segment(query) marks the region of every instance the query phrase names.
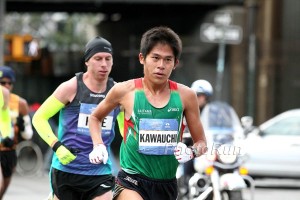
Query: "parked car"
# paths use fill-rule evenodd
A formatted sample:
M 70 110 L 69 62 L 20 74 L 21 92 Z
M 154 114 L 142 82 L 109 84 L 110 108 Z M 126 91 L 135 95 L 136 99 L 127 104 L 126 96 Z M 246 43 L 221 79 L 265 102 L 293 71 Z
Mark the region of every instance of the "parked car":
M 244 166 L 249 169 L 249 174 L 254 178 L 300 178 L 300 109 L 294 109 L 282 113 L 274 117 L 255 128 L 249 133 L 244 141 L 244 146 L 248 155 L 248 159 Z

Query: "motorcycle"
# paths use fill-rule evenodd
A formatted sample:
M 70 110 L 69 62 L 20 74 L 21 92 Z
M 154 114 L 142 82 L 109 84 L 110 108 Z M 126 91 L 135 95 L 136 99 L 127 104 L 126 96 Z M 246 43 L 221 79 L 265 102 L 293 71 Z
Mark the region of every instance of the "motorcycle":
M 254 199 L 254 182 L 252 178 L 247 175 L 247 170 L 242 166 L 247 157 L 243 152 L 240 144 L 241 144 L 244 138 L 244 131 L 237 115 L 233 108 L 224 102 L 215 101 L 207 105 L 202 112 L 201 117 L 207 140 L 208 148 L 206 154 L 193 160 L 194 173 L 191 177 L 187 177 L 183 172 L 183 165 L 179 166 L 178 171 L 179 199 L 184 200 L 198 200 L 202 199 L 225 200 L 243 200 L 243 190 L 249 187 L 250 189 L 251 198 Z
M 194 163 L 196 172 L 190 179 L 188 184 L 190 189 L 189 190 L 189 199 L 194 200 L 202 200 L 206 199 L 213 200 L 243 200 L 243 192 L 246 188 L 250 187 L 251 199 L 254 199 L 254 181 L 251 177 L 247 175 L 247 169 L 242 166 L 246 158 L 238 154 L 240 149 L 230 144 L 223 144 L 214 149 L 211 150 L 210 155 L 206 157 L 208 163 L 204 170 L 199 168 L 199 166 L 203 165 L 204 160 L 196 158 Z

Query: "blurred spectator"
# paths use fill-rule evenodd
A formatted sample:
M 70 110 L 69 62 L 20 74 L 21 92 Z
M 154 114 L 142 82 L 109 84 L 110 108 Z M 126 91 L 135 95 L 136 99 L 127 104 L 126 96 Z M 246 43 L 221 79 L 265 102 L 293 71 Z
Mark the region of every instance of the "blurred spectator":
M 4 176 L 4 181 L 3 188 L 1 191 L 0 197 L 2 198 L 10 183 L 12 175 L 12 173 L 15 169 L 17 162 L 16 149 L 16 145 L 22 140 L 27 139 L 25 140 L 31 139 L 33 133 L 30 116 L 29 115 L 29 108 L 26 100 L 23 98 L 13 93 L 12 94 L 13 85 L 16 80 L 15 72 L 9 67 L 5 66 L 0 66 L 0 84 L 5 87 L 10 91 L 9 104 L 10 113 L 12 124 L 14 129 L 14 133 L 11 139 L 11 145 L 5 147 L 1 147 L 1 164 L 4 159 L 6 159 L 7 166 L 1 165 Z

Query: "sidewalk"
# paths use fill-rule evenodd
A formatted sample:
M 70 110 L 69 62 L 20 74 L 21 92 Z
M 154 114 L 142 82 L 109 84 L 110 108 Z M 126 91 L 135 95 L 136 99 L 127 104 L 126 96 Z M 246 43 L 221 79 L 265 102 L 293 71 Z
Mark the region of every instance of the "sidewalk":
M 16 173 L 13 176 L 11 183 L 8 189 L 8 190 L 4 196 L 3 200 L 45 200 L 49 194 L 50 191 L 49 178 L 47 173 L 33 176 L 22 176 Z

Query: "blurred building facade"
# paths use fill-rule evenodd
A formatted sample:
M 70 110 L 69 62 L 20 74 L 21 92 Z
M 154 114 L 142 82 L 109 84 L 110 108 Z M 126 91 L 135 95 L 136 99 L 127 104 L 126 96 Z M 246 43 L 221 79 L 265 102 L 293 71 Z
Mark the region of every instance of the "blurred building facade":
M 224 54 L 224 69 L 222 82 L 221 99 L 228 102 L 236 109 L 239 116 L 250 115 L 254 117 L 256 125 L 285 110 L 300 107 L 300 54 L 300 27 L 295 24 L 300 18 L 300 1 L 296 0 L 190 0 L 157 1 L 153 0 L 140 1 L 128 0 L 76 1 L 35 1 L 7 0 L 7 13 L 14 12 L 60 12 L 102 13 L 106 16 L 97 26 L 98 33 L 111 41 L 114 47 L 114 67 L 112 74 L 116 81 L 121 81 L 131 78 L 142 76 L 143 70 L 138 61 L 139 41 L 143 32 L 150 27 L 160 25 L 167 25 L 174 29 L 183 39 L 183 52 L 180 65 L 174 72 L 171 78 L 189 86 L 195 79 L 206 79 L 216 86 L 217 68 L 220 50 L 220 45 L 217 43 L 201 41 L 200 37 L 201 33 L 200 28 L 203 23 L 214 23 L 216 14 L 222 12 L 230 12 L 232 19 L 231 24 L 241 27 L 243 31 L 241 44 L 226 44 Z M 16 87 L 20 94 L 33 102 L 43 100 L 62 81 L 74 75 L 74 68 L 70 67 L 70 72 L 58 77 L 53 74 L 29 77 L 19 73 L 19 81 Z M 64 61 L 66 66 L 78 63 L 84 66 L 80 56 L 82 52 L 76 52 L 68 55 L 68 59 L 59 59 Z M 55 58 L 51 58 L 51 62 L 55 65 Z M 35 68 L 39 67 L 38 63 Z

